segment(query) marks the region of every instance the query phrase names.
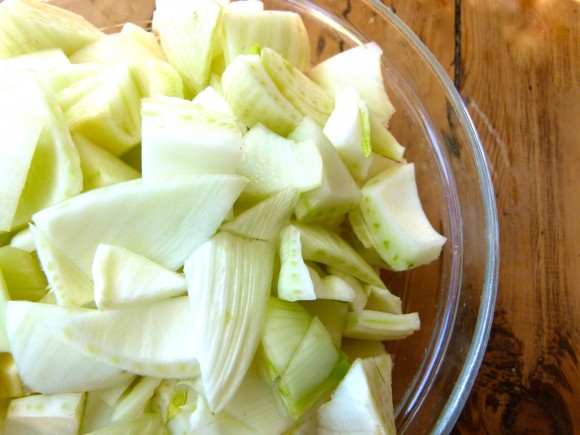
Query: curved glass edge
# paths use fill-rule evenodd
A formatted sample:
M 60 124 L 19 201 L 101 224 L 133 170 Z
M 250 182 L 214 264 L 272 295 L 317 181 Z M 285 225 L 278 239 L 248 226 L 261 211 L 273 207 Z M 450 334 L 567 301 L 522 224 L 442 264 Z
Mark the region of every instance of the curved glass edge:
M 446 85 L 448 97 L 458 110 L 458 118 L 473 145 L 474 156 L 482 192 L 482 198 L 486 212 L 485 220 L 487 229 L 486 264 L 480 307 L 473 339 L 463 367 L 458 377 L 458 380 L 432 433 L 449 433 L 457 421 L 475 381 L 476 375 L 482 363 L 491 330 L 495 308 L 499 270 L 499 226 L 493 186 L 487 157 L 474 125 L 461 97 L 448 76 L 435 57 L 424 44 L 405 23 L 388 8 L 377 0 L 369 0 L 375 7 L 389 17 L 409 39 L 413 41 L 431 65 L 441 81 Z

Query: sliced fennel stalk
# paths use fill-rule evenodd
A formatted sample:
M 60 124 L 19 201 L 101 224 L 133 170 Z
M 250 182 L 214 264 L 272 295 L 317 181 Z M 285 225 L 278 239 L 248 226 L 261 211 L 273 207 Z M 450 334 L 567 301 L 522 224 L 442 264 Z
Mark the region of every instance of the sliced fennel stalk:
M 273 268 L 273 248 L 267 242 L 242 238 L 226 232 L 220 232 L 200 247 L 186 260 L 184 269 L 188 285 L 188 290 L 194 321 L 194 334 L 198 351 L 197 358 L 199 362 L 203 389 L 210 408 L 214 413 L 220 411 L 233 396 L 243 379 L 258 346 L 270 290 Z
M 303 116 L 308 116 L 315 120 L 319 125 L 323 125 L 331 114 L 334 104 L 333 98 L 325 91 L 301 72 L 275 51 L 267 47 L 261 49 L 260 56 L 261 61 L 268 74 L 283 95 Z
M 393 270 L 400 271 L 426 264 L 439 257 L 441 250 L 446 238 L 439 234 L 431 225 L 422 207 L 417 188 L 413 164 L 401 164 L 388 169 L 365 184 L 362 189 L 363 195 L 359 207 L 361 212 L 373 245 L 381 257 L 389 266 Z
M 193 2 L 175 2 L 167 1 L 157 1 L 157 7 L 153 17 L 153 30 L 159 37 L 163 49 L 169 61 L 181 75 L 188 94 L 192 96 L 201 91 L 208 84 L 211 62 L 216 46 L 217 34 L 222 17 L 222 7 L 217 3 L 211 0 L 200 0 Z
M 302 71 L 307 70 L 310 66 L 310 50 L 308 36 L 301 18 L 298 14 L 285 11 L 263 11 L 259 6 L 253 10 L 228 8 L 224 15 L 224 52 L 226 63 L 230 63 L 239 55 L 248 54 L 251 48 L 256 44 L 262 47 L 268 47 L 279 53 L 292 65 Z M 241 4 L 252 7 L 252 2 L 233 2 L 232 5 Z
M 229 64 L 222 76 L 222 82 L 224 97 L 238 118 L 248 126 L 251 127 L 259 123 L 271 130 L 283 136 L 291 132 L 299 123 L 302 118 L 301 114 L 283 95 L 269 76 L 258 55 L 240 55 L 235 58 L 233 62 Z
M 384 85 L 381 64 L 382 49 L 375 43 L 371 42 L 342 52 L 318 64 L 308 72 L 309 77 L 333 95 L 348 86 L 354 86 L 371 111 L 376 116 L 380 123 L 386 124 L 395 110 L 387 95 Z
M 322 263 L 335 268 L 347 274 L 349 274 L 365 282 L 378 286 L 385 286 L 379 276 L 349 244 L 336 233 L 326 229 L 319 225 L 310 225 L 298 223 L 293 224 L 300 232 L 303 259 L 305 259 Z
M 299 230 L 295 226 L 289 225 L 282 232 L 280 239 L 279 249 L 280 263 L 280 270 L 278 279 L 277 294 L 279 298 L 287 301 L 308 300 L 316 299 L 316 295 L 313 280 L 311 276 L 311 272 L 305 263 L 302 256 L 301 239 L 301 235 Z
M 79 15 L 47 3 L 33 0 L 10 0 L 2 3 L 0 7 L 0 33 L 2 42 L 0 46 L 0 58 L 7 58 L 27 53 L 54 48 L 61 48 L 68 56 L 85 45 L 101 38 L 105 35 Z

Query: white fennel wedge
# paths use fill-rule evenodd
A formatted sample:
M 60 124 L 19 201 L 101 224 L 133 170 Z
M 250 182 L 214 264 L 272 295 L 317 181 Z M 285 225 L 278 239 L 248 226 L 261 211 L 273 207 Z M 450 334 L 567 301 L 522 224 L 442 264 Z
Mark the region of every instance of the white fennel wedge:
M 142 94 L 136 74 L 128 63 L 119 63 L 110 66 L 106 71 L 96 86 L 67 108 L 65 112 L 66 121 L 71 131 L 78 133 L 117 156 L 122 155 L 138 144 L 141 140 L 140 119 L 140 101 Z
M 283 95 L 303 116 L 309 116 L 322 127 L 332 112 L 334 104 L 333 97 L 305 75 L 297 68 L 293 67 L 286 59 L 275 51 L 267 47 L 261 49 L 260 56 L 262 63 L 268 74 Z
M 347 315 L 343 333 L 345 337 L 369 340 L 386 341 L 404 339 L 420 329 L 420 321 L 418 313 L 396 314 L 370 310 L 365 309 L 360 312 L 349 312 Z
M 192 335 L 193 323 L 188 304 L 187 297 L 179 297 L 151 304 L 139 305 L 121 310 L 107 311 L 98 311 L 94 310 L 76 315 L 47 322 L 47 326 L 53 335 L 90 358 L 130 372 L 142 375 L 166 378 L 191 378 L 199 373 L 196 358 L 196 350 Z
M 165 57 L 160 47 L 153 34 L 149 33 L 139 26 L 132 24 L 126 24 L 121 32 L 117 33 L 109 34 L 104 37 L 85 46 L 70 56 L 70 61 L 74 63 L 93 63 L 100 64 L 129 62 L 136 63 L 153 58 L 165 61 Z
M 333 394 L 331 400 L 319 409 L 318 414 L 319 434 L 326 435 L 341 433 L 359 433 L 383 435 L 395 435 L 396 431 L 394 421 L 391 385 L 392 359 L 387 353 L 379 356 L 356 360 Z
M 283 373 L 299 343 L 309 327 L 312 317 L 300 304 L 271 297 L 268 302 L 264 329 L 262 333 L 260 348 L 261 361 L 266 378 L 271 385 Z
M 280 409 L 275 397 L 274 390 L 263 380 L 257 363 L 253 363 L 249 368 L 244 379 L 235 395 L 225 408 L 224 411 L 254 430 L 256 434 L 263 433 L 271 433 L 273 434 L 282 433 L 291 426 L 292 422 L 291 418 Z
M 170 63 L 181 75 L 188 95 L 192 96 L 201 91 L 208 83 L 212 58 L 217 48 L 219 27 L 222 17 L 222 8 L 218 3 L 211 0 L 199 0 L 188 2 L 179 2 L 166 0 L 157 2 L 152 24 L 154 32 L 158 35 L 163 49 Z
M 429 263 L 439 257 L 443 245 L 447 239 L 435 230 L 430 223 L 422 207 L 417 188 L 413 163 L 395 166 L 385 171 L 365 184 L 362 190 L 363 196 L 360 203 L 360 208 L 374 247 L 391 269 L 398 271 L 412 268 Z
M 144 178 L 168 175 L 209 174 L 235 174 L 241 156 L 242 134 L 233 116 L 207 110 L 197 104 L 177 98 L 158 97 L 142 99 L 142 170 Z
M 144 414 L 148 409 L 148 403 L 153 396 L 155 390 L 163 380 L 163 379 L 145 376 L 138 379 L 132 387 L 120 399 L 116 405 L 111 419 L 114 421 L 121 421 L 130 420 L 138 417 Z
M 322 397 L 330 392 L 336 387 L 347 371 L 349 366 L 344 356 L 335 345 L 331 335 L 316 316 L 311 322 L 306 332 L 294 352 L 279 380 L 277 391 L 286 411 L 295 420 L 299 418 Z
M 94 253 L 99 244 L 106 243 L 122 247 L 155 261 L 172 270 L 179 268 L 194 249 L 212 236 L 224 219 L 246 183 L 243 177 L 229 175 L 217 176 L 180 176 L 133 180 L 90 191 L 37 213 L 34 217 L 34 221 L 39 230 L 77 265 L 86 274 L 90 276 Z
M 367 285 L 368 296 L 369 294 L 365 309 L 369 310 L 378 311 L 395 314 L 402 314 L 402 302 L 400 298 L 392 293 L 387 289 L 381 288 L 375 286 Z
M 187 289 L 184 277 L 142 256 L 120 247 L 104 244 L 100 244 L 97 248 L 93 262 L 92 273 L 94 284 L 94 297 L 97 307 L 102 310 L 122 308 L 128 306 L 152 302 L 184 294 Z
M 383 81 L 381 62 L 382 50 L 376 43 L 372 42 L 342 52 L 320 63 L 311 69 L 307 75 L 332 95 L 338 91 L 348 86 L 352 86 L 356 88 L 361 97 L 367 104 L 371 112 L 375 114 L 380 123 L 386 124 L 395 110 L 387 95 Z
M 210 86 L 208 86 L 203 90 L 196 95 L 192 102 L 200 106 L 204 109 L 213 112 L 222 113 L 233 117 L 235 115 L 227 102 L 223 97 L 217 90 Z
M 343 328 L 347 312 L 349 308 L 349 304 L 335 300 L 318 299 L 313 301 L 303 301 L 299 303 L 306 308 L 311 315 L 318 318 L 326 328 L 332 337 L 334 343 L 338 348 L 341 345 Z
M 116 385 L 131 377 L 128 373 L 85 355 L 73 346 L 59 339 L 47 329 L 46 324 L 52 321 L 65 319 L 83 313 L 90 313 L 92 310 L 22 301 L 9 301 L 6 307 L 7 331 L 11 351 L 23 382 L 31 391 L 48 394 L 89 391 Z
M 241 195 L 247 200 L 261 200 L 283 189 L 292 188 L 300 192 L 307 191 L 322 184 L 322 159 L 314 142 L 309 139 L 297 142 L 282 137 L 262 125 L 258 124 L 249 130 L 243 137 L 242 159 L 238 168 L 238 173 L 248 178 L 249 182 Z
M 368 126 L 368 110 L 365 103 L 360 98 L 356 90 L 350 87 L 337 91 L 335 99 L 336 105 L 324 127 L 324 132 L 337 150 L 353 178 L 359 182 L 365 179 L 372 161 L 370 157 L 371 152 L 370 133 Z
M 209 406 L 212 412 L 218 412 L 226 405 L 236 392 L 253 358 L 259 343 L 270 290 L 273 270 L 274 250 L 270 244 L 264 241 L 242 238 L 226 232 L 220 232 L 199 248 L 186 260 L 184 269 L 188 285 L 188 292 L 195 325 L 194 329 L 203 390 Z
M 310 49 L 308 35 L 300 15 L 294 12 L 282 11 L 264 11 L 261 2 L 232 2 L 229 8 L 225 10 L 223 27 L 224 35 L 224 53 L 226 64 L 230 63 L 239 55 L 245 55 L 256 45 L 273 49 L 299 70 L 304 71 L 310 67 Z M 231 7 L 235 5 L 245 5 L 245 9 Z
M 353 297 L 349 303 L 351 310 L 358 313 L 362 311 L 367 303 L 369 292 L 369 290 L 364 287 L 358 279 L 350 275 L 330 267 L 329 266 L 328 271 L 330 273 L 329 277 L 340 280 L 341 284 L 347 286 L 351 290 Z
M 8 58 L 27 53 L 54 48 L 61 48 L 65 54 L 69 55 L 89 43 L 101 38 L 105 35 L 88 21 L 79 15 L 42 1 L 28 0 L 5 0 L 0 7 L 0 58 Z

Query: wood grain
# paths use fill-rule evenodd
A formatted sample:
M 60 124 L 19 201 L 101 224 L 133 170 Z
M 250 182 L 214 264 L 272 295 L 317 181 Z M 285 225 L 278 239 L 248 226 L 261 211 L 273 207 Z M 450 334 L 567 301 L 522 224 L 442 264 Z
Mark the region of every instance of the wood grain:
M 458 433 L 571 434 L 580 432 L 580 53 L 580 2 L 572 0 L 391 0 L 384 2 L 417 33 L 439 60 L 456 84 L 473 118 L 490 161 L 498 206 L 501 244 L 500 282 L 495 319 L 485 358 L 474 388 L 454 431 Z

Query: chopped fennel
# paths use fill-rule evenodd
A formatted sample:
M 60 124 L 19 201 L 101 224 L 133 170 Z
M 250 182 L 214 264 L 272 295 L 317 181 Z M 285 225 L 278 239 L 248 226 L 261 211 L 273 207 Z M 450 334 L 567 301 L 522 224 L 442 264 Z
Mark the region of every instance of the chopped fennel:
M 394 111 L 385 91 L 380 48 L 371 42 L 311 65 L 309 40 L 301 16 L 289 11 L 266 11 L 261 1 L 195 0 L 157 0 L 152 32 L 128 23 L 118 33 L 105 35 L 82 18 L 38 0 L 5 0 L 0 6 L 0 131 L 3 137 L 0 182 L 0 429 L 9 434 L 51 430 L 58 433 L 128 434 L 327 433 L 391 433 L 395 432 L 390 378 L 392 362 L 381 341 L 402 339 L 420 328 L 418 313 L 404 313 L 402 301 L 388 290 L 377 266 L 400 270 L 435 261 L 445 240 L 429 223 L 422 210 L 415 183 L 414 168 L 386 124 Z

